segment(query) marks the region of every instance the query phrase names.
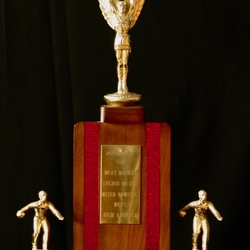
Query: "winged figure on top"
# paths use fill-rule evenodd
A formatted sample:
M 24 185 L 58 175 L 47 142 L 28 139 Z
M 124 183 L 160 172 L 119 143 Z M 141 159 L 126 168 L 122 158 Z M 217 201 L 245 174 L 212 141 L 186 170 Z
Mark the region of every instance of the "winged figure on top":
M 117 67 L 118 85 L 117 94 L 124 94 L 128 93 L 127 81 L 128 67 L 128 61 L 129 53 L 131 52 L 130 37 L 128 33 L 130 29 L 134 26 L 139 16 L 143 6 L 145 0 L 98 0 L 99 2 L 100 8 L 105 19 L 111 28 L 116 31 L 116 34 L 114 44 L 114 49 L 116 54 L 117 62 Z

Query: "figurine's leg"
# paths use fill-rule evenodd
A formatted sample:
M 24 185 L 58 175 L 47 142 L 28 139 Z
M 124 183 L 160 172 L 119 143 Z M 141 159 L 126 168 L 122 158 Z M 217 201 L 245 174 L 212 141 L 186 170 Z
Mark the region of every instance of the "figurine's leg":
M 123 63 L 123 74 L 122 87 L 123 93 L 127 93 L 128 91 L 127 82 L 128 68 L 128 64 L 129 50 L 123 50 L 123 59 L 122 57 Z
M 43 250 L 48 250 L 48 242 L 49 238 L 50 226 L 48 221 L 46 220 L 44 220 L 43 223 L 43 232 L 44 230 L 43 239 L 43 243 L 42 247 L 43 245 Z
M 37 239 L 40 232 L 41 226 L 41 221 L 36 217 L 34 217 L 33 222 L 33 228 L 32 243 L 32 250 L 37 250 Z
M 195 216 L 193 220 L 193 227 L 192 242 L 192 250 L 198 250 L 198 237 L 200 233 L 201 225 L 201 223 L 199 219 Z
M 32 250 L 37 250 L 37 246 L 32 243 Z
M 122 86 L 123 72 L 123 68 L 120 66 L 118 66 L 117 69 L 118 83 L 117 92 L 121 94 L 122 92 Z
M 123 93 L 128 93 L 127 81 L 128 69 L 126 66 L 124 67 L 123 68 L 123 74 L 122 89 Z
M 202 239 L 202 250 L 208 250 L 208 246 L 210 231 L 210 226 L 208 221 L 206 220 L 205 219 L 202 223 L 203 234 Z
M 122 50 L 116 50 L 117 64 L 117 71 L 118 83 L 117 92 L 121 94 L 122 93 L 122 89 L 123 73 L 122 57 Z

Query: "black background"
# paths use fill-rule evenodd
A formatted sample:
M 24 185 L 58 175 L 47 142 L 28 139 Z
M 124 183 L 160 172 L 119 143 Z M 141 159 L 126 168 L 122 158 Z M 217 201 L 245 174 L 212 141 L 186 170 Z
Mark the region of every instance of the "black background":
M 172 128 L 171 250 L 191 249 L 192 217 L 193 211 L 189 212 L 186 218 L 180 218 L 176 212 L 190 201 L 197 199 L 197 192 L 204 188 L 208 193 L 208 197 L 224 217 L 224 221 L 218 222 L 210 213 L 211 235 L 209 248 L 213 250 L 246 248 L 249 242 L 247 228 L 249 219 L 247 202 L 249 194 L 250 136 L 250 0 L 146 0 L 140 16 L 136 24 L 130 31 L 132 42 L 132 52 L 129 59 L 128 87 L 130 91 L 142 94 L 142 103 L 145 107 L 145 122 L 167 122 Z M 50 249 L 72 249 L 72 177 L 73 125 L 79 121 L 99 121 L 99 107 L 104 104 L 103 96 L 116 90 L 117 86 L 116 69 L 116 61 L 113 49 L 114 33 L 103 18 L 97 0 L 0 0 L 0 186 L 1 214 L 0 233 L 0 248 L 12 250 L 21 249 L 31 249 L 31 240 L 33 211 L 28 212 L 25 218 L 21 220 L 15 216 L 16 211 L 30 202 L 38 199 L 37 192 L 43 189 L 48 192 L 49 198 L 65 217 L 65 221 L 59 221 L 50 213 L 51 233 Z

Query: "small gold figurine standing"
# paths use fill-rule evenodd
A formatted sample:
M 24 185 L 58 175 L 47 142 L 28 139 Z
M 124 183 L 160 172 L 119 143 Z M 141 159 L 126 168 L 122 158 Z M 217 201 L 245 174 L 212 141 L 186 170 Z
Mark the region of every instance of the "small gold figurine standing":
M 117 62 L 117 70 L 118 84 L 117 93 L 110 94 L 105 97 L 107 102 L 112 104 L 112 100 L 117 101 L 126 102 L 130 102 L 137 101 L 138 97 L 140 100 L 140 95 L 133 93 L 129 93 L 127 85 L 128 63 L 128 58 L 131 51 L 129 31 L 135 24 L 139 16 L 143 6 L 145 0 L 98 0 L 100 5 L 101 10 L 103 15 L 110 27 L 116 31 L 116 34 L 114 44 L 114 49 L 116 54 Z
M 47 193 L 44 191 L 40 191 L 38 194 L 39 200 L 31 203 L 21 209 L 16 213 L 17 217 L 22 218 L 25 216 L 25 212 L 30 209 L 33 208 L 35 211 L 35 215 L 33 221 L 33 225 L 32 246 L 32 250 L 37 250 L 37 241 L 41 228 L 42 228 L 44 232 L 43 237 L 43 242 L 42 244 L 43 250 L 47 250 L 48 248 L 48 243 L 50 227 L 49 223 L 46 217 L 47 211 L 49 210 L 60 220 L 64 220 L 64 218 L 51 202 L 47 201 Z
M 193 220 L 193 225 L 192 246 L 192 250 L 198 250 L 198 237 L 200 233 L 201 228 L 203 232 L 202 239 L 202 250 L 208 250 L 208 243 L 209 239 L 210 227 L 209 223 L 207 219 L 207 213 L 209 209 L 212 213 L 217 219 L 217 220 L 222 221 L 223 218 L 210 201 L 207 201 L 207 194 L 204 190 L 200 190 L 198 193 L 199 200 L 195 201 L 193 201 L 188 204 L 180 210 L 179 209 L 179 214 L 182 218 L 186 215 L 186 211 L 191 208 L 193 208 L 195 212 L 195 214 Z

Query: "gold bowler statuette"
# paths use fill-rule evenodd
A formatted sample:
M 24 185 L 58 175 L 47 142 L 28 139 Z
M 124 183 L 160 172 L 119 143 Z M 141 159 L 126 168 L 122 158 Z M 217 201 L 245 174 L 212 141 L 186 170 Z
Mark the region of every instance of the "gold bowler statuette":
M 135 24 L 139 16 L 143 6 L 145 0 L 99 0 L 100 8 L 104 17 L 111 28 L 115 30 L 116 34 L 114 44 L 114 49 L 116 54 L 117 62 L 117 69 L 118 85 L 117 92 L 115 93 L 105 95 L 104 98 L 108 105 L 115 106 L 127 106 L 136 105 L 140 100 L 141 96 L 140 94 L 132 93 L 128 91 L 127 83 L 128 67 L 128 58 L 131 51 L 129 31 Z
M 43 250 L 48 250 L 48 243 L 50 227 L 46 215 L 48 210 L 49 210 L 60 220 L 64 220 L 64 218 L 51 202 L 47 201 L 47 192 L 43 191 L 38 192 L 39 200 L 31 203 L 21 209 L 16 213 L 17 217 L 22 218 L 25 216 L 25 212 L 30 209 L 32 208 L 35 210 L 35 214 L 33 222 L 33 226 L 32 245 L 32 250 L 38 250 L 37 245 L 37 241 L 41 228 L 44 232 L 43 237 Z
M 209 209 L 212 213 L 217 219 L 217 220 L 222 221 L 223 218 L 210 201 L 207 201 L 207 194 L 204 190 L 200 190 L 198 193 L 199 200 L 195 201 L 193 201 L 188 204 L 180 210 L 179 209 L 179 214 L 182 218 L 186 215 L 186 211 L 192 208 L 195 210 L 195 213 L 193 221 L 193 225 L 192 246 L 192 250 L 198 250 L 198 237 L 200 233 L 201 228 L 203 232 L 202 241 L 202 250 L 207 250 L 208 248 L 208 244 L 210 229 L 209 223 L 207 219 L 207 213 Z

